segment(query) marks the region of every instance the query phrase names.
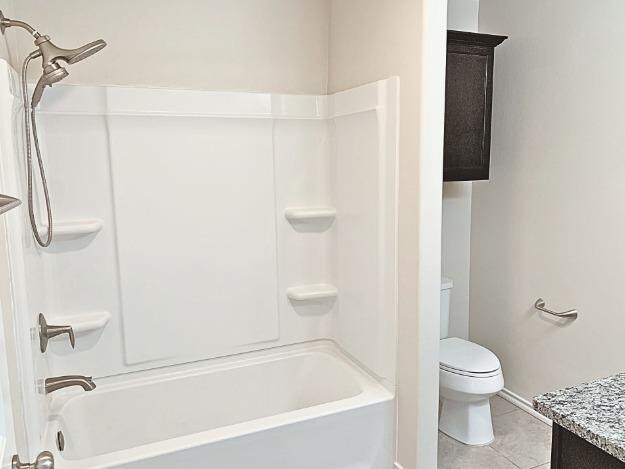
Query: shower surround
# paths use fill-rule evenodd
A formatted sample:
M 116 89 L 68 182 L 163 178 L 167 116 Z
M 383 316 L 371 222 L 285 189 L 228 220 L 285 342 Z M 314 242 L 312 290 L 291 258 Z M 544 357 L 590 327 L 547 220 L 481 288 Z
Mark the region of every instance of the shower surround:
M 20 384 L 31 456 L 50 447 L 59 428 L 66 434 L 67 450 L 54 455 L 70 468 L 171 467 L 196 456 L 223 467 L 224 458 L 261 444 L 254 460 L 258 468 L 306 467 L 304 459 L 327 468 L 391 468 L 394 458 L 394 413 L 397 295 L 396 238 L 399 81 L 392 78 L 328 96 L 291 95 L 118 87 L 58 86 L 49 90 L 39 112 L 40 131 L 54 204 L 56 232 L 52 247 L 39 250 L 28 233 L 23 207 L 7 214 L 4 249 L 9 257 L 16 348 L 27 376 Z M 24 196 L 15 75 L 0 61 L 1 124 L 15 128 L 4 136 L 0 148 L 0 191 Z M 86 396 L 71 390 L 50 400 L 32 384 L 47 377 L 78 373 L 93 375 L 99 388 Z M 38 312 L 44 312 L 50 324 L 72 324 L 78 340 L 74 351 L 63 337 L 52 339 L 45 355 L 37 352 L 33 335 Z M 153 423 L 159 429 L 145 435 L 129 430 L 131 422 L 159 417 L 146 407 L 141 415 L 140 402 L 171 409 L 173 415 L 205 415 L 194 424 L 177 425 L 174 418 Z M 127 431 L 136 436 L 117 446 L 113 433 Z M 316 440 L 320 430 L 341 428 L 333 437 Z M 242 454 L 233 467 L 248 466 Z M 86 431 L 93 419 L 101 423 Z M 282 452 L 287 437 L 290 451 Z

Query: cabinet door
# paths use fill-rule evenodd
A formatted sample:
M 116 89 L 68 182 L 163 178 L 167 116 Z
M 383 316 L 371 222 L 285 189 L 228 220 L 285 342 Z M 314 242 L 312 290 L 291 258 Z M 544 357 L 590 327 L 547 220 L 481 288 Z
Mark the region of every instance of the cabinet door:
M 449 48 L 447 57 L 446 101 L 444 163 L 444 180 L 449 181 L 489 179 L 492 86 L 493 48 L 458 45 Z
M 551 467 L 555 469 L 625 469 L 625 462 L 619 460 L 587 441 L 567 430 L 554 422 L 552 430 L 552 440 Z
M 492 105 L 494 48 L 507 37 L 453 31 L 449 31 L 448 35 L 444 158 L 444 180 L 449 181 L 481 180 L 489 178 L 491 117 Z

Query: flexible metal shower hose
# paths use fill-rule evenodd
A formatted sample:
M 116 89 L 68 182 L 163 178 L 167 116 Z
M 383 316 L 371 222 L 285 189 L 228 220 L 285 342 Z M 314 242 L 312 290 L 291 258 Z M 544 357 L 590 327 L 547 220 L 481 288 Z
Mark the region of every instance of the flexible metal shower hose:
M 39 144 L 36 122 L 35 108 L 31 108 L 28 97 L 27 82 L 27 71 L 30 61 L 39 56 L 39 52 L 33 52 L 24 61 L 21 73 L 21 80 L 24 115 L 26 150 L 27 176 L 28 205 L 30 225 L 36 241 L 41 247 L 48 247 L 52 241 L 53 229 L 53 225 L 51 205 L 46 176 Z M 31 123 L 32 125 L 32 135 L 34 143 L 38 167 L 44 194 L 47 216 L 47 233 L 45 241 L 41 236 L 38 229 L 34 211 L 32 150 L 31 137 Z

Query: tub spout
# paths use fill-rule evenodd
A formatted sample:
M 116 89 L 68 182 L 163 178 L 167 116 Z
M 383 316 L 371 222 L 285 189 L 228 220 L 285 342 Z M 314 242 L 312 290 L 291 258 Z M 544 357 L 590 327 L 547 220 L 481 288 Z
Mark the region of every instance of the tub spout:
M 45 393 L 47 394 L 71 386 L 80 386 L 86 391 L 93 391 L 96 387 L 95 383 L 93 382 L 92 377 L 88 377 L 76 375 L 67 375 L 69 376 L 64 376 L 49 378 L 45 379 Z

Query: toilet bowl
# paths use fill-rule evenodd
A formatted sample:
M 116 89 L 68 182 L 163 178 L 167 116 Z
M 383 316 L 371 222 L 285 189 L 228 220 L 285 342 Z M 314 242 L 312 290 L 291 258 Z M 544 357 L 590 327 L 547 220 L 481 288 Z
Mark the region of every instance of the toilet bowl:
M 490 397 L 503 389 L 504 381 L 500 363 L 495 354 L 480 345 L 455 337 L 447 338 L 449 319 L 449 303 L 450 291 L 453 285 L 449 279 L 443 279 L 441 290 L 441 330 L 439 371 L 441 404 L 439 420 L 439 431 L 467 445 L 486 445 L 492 442 L 494 438 L 490 406 Z
M 494 438 L 490 407 L 490 397 L 503 389 L 504 381 L 499 361 L 495 355 L 485 348 L 471 342 L 456 338 L 448 338 L 440 340 L 440 367 L 439 371 L 441 408 L 439 420 L 439 429 L 447 435 L 467 445 L 485 445 L 491 443 Z

